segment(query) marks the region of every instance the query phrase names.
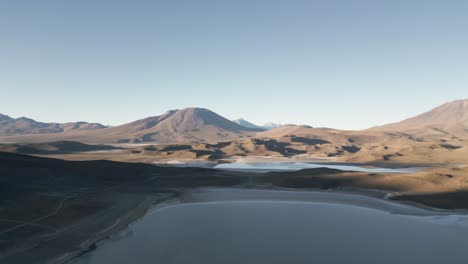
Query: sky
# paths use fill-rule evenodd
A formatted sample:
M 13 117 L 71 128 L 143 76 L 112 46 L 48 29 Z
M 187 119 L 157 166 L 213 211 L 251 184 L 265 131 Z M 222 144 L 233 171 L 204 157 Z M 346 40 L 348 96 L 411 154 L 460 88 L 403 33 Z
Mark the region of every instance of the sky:
M 168 110 L 189 107 L 205 107 L 231 119 L 242 117 L 257 124 L 268 122 L 306 124 L 317 127 L 330 127 L 342 129 L 360 129 L 397 121 L 423 112 L 451 100 L 468 98 L 468 1 L 400 0 L 325 0 L 321 1 L 227 0 L 108 1 L 104 0 L 56 1 L 45 0 L 37 1 L 0 1 L 0 112 L 14 117 L 26 116 L 44 122 L 86 121 L 117 125 L 149 116 L 160 115 Z

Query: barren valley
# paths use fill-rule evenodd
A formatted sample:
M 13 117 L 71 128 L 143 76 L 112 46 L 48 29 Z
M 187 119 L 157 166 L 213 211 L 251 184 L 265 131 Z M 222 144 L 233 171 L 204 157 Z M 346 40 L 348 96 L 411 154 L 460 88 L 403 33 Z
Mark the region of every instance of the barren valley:
M 356 131 L 348 131 L 329 128 L 319 128 L 303 125 L 257 126 L 245 120 L 231 121 L 207 109 L 193 108 L 170 111 L 164 114 L 113 127 L 81 122 L 63 124 L 38 122 L 27 118 L 14 118 L 4 115 L 0 116 L 0 177 L 3 201 L 0 212 L 3 217 L 0 221 L 0 260 L 10 263 L 27 263 L 38 257 L 52 263 L 65 263 L 95 248 L 97 242 L 125 228 L 152 208 L 165 202 L 178 203 L 180 198 L 200 187 L 228 187 L 236 189 L 286 190 L 326 190 L 363 195 L 380 199 L 397 201 L 429 210 L 429 214 L 437 214 L 444 209 L 462 215 L 468 208 L 468 99 L 448 103 L 422 114 L 398 123 Z

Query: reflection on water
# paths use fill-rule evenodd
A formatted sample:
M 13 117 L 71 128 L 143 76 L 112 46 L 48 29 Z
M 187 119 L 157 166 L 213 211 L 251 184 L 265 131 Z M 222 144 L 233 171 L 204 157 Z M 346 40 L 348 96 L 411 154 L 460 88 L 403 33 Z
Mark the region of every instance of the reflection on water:
M 274 191 L 262 192 L 238 190 L 232 191 L 224 190 L 195 192 L 182 199 L 188 202 L 159 209 L 148 215 L 127 230 L 123 236 L 119 236 L 98 245 L 98 249 L 76 260 L 77 264 L 160 263 L 168 264 L 201 263 L 251 264 L 268 263 L 417 263 L 465 263 L 468 258 L 468 242 L 467 217 L 463 215 L 449 215 L 392 203 L 368 197 L 328 193 L 311 194 L 310 198 L 303 192 L 296 197 L 294 192 L 277 192 L 281 200 L 271 200 L 266 198 L 276 195 Z M 414 210 L 414 215 L 408 214 L 408 210 Z M 244 199 L 244 191 L 249 199 Z M 407 213 L 399 215 L 398 211 Z

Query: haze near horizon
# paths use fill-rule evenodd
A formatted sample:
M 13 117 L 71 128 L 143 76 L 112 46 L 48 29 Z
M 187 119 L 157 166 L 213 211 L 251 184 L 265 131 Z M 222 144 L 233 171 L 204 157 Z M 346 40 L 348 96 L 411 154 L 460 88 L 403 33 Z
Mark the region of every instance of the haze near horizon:
M 25 116 L 46 122 L 86 121 L 117 125 L 149 116 L 159 115 L 171 109 L 180 109 L 192 106 L 208 108 L 230 119 L 242 118 L 259 125 L 268 122 L 306 124 L 317 127 L 323 126 L 344 129 L 361 129 L 402 120 L 433 108 L 448 101 L 466 98 L 468 43 L 466 32 L 468 4 L 462 1 L 394 1 L 390 2 L 376 1 L 218 1 L 186 2 L 140 1 L 129 3 L 111 1 L 62 3 L 59 1 L 0 3 L 0 57 L 2 106 L 0 113 L 16 117 Z

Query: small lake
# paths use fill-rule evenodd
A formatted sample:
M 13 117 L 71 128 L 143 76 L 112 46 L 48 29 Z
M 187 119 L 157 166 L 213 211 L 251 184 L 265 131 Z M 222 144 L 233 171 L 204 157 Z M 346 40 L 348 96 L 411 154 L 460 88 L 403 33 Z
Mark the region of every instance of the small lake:
M 230 189 L 200 189 L 188 192 L 179 199 L 181 203 L 156 209 L 123 232 L 106 241 L 99 243 L 97 249 L 77 259 L 74 264 L 103 264 L 138 263 L 191 264 L 195 263 L 212 264 L 234 264 L 335 263 L 465 263 L 468 259 L 468 215 L 452 214 L 420 208 L 360 195 L 330 192 L 319 192 Z
M 181 161 L 173 160 L 165 164 L 177 167 L 192 167 L 211 168 L 223 170 L 263 173 L 275 171 L 296 171 L 304 169 L 322 168 L 324 167 L 334 169 L 349 171 L 355 171 L 373 173 L 414 173 L 421 172 L 423 168 L 419 167 L 395 168 L 383 167 L 361 166 L 353 164 L 339 163 L 325 163 L 303 162 L 282 162 L 274 160 L 270 161 L 236 161 L 228 163 L 224 163 L 218 164 L 214 162 L 200 161 Z
M 219 164 L 213 167 L 216 169 L 220 169 L 240 171 L 262 172 L 279 171 L 295 171 L 304 169 L 308 169 L 319 168 L 324 167 L 334 169 L 350 171 L 356 171 L 372 173 L 413 173 L 418 172 L 421 168 L 393 168 L 371 167 L 364 167 L 353 165 L 334 164 L 326 163 L 312 163 L 290 162 L 249 162 L 251 163 L 243 162 L 236 162 L 230 163 Z

